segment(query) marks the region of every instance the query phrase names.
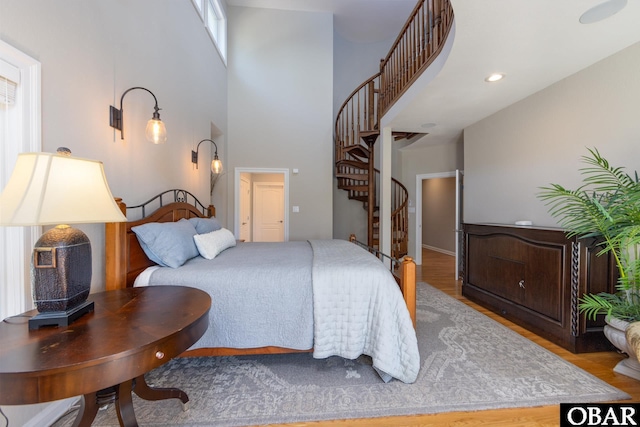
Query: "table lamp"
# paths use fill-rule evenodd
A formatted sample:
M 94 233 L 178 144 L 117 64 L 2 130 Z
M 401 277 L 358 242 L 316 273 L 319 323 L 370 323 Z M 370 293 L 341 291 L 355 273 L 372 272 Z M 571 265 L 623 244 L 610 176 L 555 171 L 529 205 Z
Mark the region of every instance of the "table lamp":
M 42 326 L 67 326 L 82 315 L 93 311 L 93 302 L 86 301 L 90 291 L 92 270 L 90 241 L 83 232 L 68 225 L 78 223 L 125 222 L 126 218 L 114 201 L 105 176 L 102 162 L 73 157 L 67 148 L 59 148 L 56 154 L 48 153 L 19 153 L 14 170 L 0 197 L 0 226 L 58 225 L 43 234 L 35 244 L 31 259 L 31 283 L 34 302 L 39 313 L 29 320 L 29 329 L 37 329 Z

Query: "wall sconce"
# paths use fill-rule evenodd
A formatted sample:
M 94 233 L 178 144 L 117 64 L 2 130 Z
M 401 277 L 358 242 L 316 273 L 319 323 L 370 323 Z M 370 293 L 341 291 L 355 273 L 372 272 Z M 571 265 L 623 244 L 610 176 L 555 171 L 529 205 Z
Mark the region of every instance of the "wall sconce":
M 132 87 L 124 92 L 121 97 L 120 104 L 120 110 L 110 105 L 110 126 L 115 128 L 121 131 L 121 139 L 124 139 L 123 124 L 123 100 L 125 95 L 130 91 L 136 89 L 141 89 L 147 91 L 153 96 L 155 103 L 154 111 L 152 119 L 149 120 L 145 132 L 146 140 L 155 144 L 161 144 L 166 142 L 166 128 L 160 118 L 158 104 L 156 96 L 148 89 L 141 87 Z
M 192 151 L 191 161 L 196 165 L 196 168 L 198 168 L 198 155 L 199 147 L 202 142 L 209 141 L 214 144 L 215 150 L 214 158 L 211 164 L 211 169 L 213 173 L 220 174 L 222 171 L 223 167 L 222 163 L 219 159 L 217 151 L 217 146 L 213 140 L 209 139 L 204 139 L 198 143 L 196 151 Z

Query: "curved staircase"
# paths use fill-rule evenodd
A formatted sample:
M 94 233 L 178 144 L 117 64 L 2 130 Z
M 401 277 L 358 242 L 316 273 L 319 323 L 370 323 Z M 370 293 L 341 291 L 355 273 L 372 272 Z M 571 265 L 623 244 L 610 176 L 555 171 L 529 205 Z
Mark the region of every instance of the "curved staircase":
M 432 62 L 440 53 L 453 22 L 453 11 L 449 0 L 420 0 L 412 12 L 386 58 L 381 61 L 380 70 L 354 90 L 342 105 L 336 118 L 335 135 L 335 172 L 339 189 L 347 190 L 349 199 L 361 202 L 367 211 L 368 227 L 367 245 L 379 249 L 379 218 L 378 213 L 379 189 L 379 171 L 374 168 L 374 145 L 380 135 L 379 119 Z M 391 257 L 399 259 L 408 253 L 408 192 L 400 182 L 392 177 L 391 216 Z M 413 134 L 392 131 L 394 139 L 410 138 Z

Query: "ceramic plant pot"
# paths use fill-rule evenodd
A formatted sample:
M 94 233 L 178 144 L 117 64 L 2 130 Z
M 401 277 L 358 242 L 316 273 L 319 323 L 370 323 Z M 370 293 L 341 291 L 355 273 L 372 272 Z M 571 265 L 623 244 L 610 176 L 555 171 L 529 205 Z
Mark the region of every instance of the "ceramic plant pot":
M 630 322 L 607 316 L 605 320 L 607 324 L 604 327 L 604 333 L 611 343 L 622 352 L 628 355 L 628 357 L 622 360 L 615 366 L 614 371 L 615 372 L 640 380 L 640 363 L 633 347 L 628 344 L 626 336 L 626 331 L 630 324 Z

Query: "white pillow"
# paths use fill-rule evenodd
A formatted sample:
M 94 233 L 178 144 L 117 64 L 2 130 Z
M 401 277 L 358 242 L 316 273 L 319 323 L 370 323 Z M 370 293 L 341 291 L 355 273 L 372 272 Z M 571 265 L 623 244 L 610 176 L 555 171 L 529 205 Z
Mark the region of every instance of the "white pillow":
M 236 246 L 236 241 L 234 235 L 228 229 L 222 228 L 218 230 L 203 234 L 197 234 L 193 236 L 194 241 L 201 256 L 207 259 L 213 259 L 221 252 L 228 248 Z

